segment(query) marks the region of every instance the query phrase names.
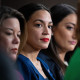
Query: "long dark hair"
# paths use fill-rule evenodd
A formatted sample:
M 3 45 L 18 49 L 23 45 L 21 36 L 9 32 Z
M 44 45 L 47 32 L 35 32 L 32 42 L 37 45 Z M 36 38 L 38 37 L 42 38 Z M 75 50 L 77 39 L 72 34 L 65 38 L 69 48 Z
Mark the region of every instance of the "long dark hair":
M 77 10 L 73 7 L 67 4 L 58 4 L 50 8 L 52 20 L 53 22 L 53 28 L 57 26 L 64 18 L 70 14 L 74 14 L 72 13 L 77 14 L 76 11 Z M 56 62 L 61 69 L 61 71 L 64 75 L 65 70 L 67 66 L 62 62 L 59 56 L 59 54 L 56 47 L 57 45 L 56 41 L 55 40 L 54 36 L 52 36 L 51 41 L 47 50 L 45 50 L 48 55 L 49 56 Z
M 49 12 L 50 14 L 50 11 L 47 7 L 42 4 L 34 3 L 31 3 L 27 4 L 18 9 L 19 13 L 20 11 L 24 16 L 26 20 L 27 23 L 31 17 L 36 11 L 41 10 L 45 10 Z M 26 32 L 27 32 L 27 31 L 26 30 Z M 28 35 L 27 34 L 27 36 L 28 36 Z M 27 42 L 27 39 L 26 40 Z

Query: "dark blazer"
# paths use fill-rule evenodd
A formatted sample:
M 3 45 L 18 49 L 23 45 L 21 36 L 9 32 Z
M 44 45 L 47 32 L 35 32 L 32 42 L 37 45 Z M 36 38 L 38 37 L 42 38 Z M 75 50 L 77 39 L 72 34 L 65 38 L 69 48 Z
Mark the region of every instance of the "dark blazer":
M 56 64 L 54 60 L 49 57 L 46 53 L 40 52 L 38 56 L 39 57 L 43 60 L 45 61 L 45 62 L 49 67 L 49 68 L 55 79 L 56 80 L 63 80 L 63 76 L 61 72 L 60 67 Z

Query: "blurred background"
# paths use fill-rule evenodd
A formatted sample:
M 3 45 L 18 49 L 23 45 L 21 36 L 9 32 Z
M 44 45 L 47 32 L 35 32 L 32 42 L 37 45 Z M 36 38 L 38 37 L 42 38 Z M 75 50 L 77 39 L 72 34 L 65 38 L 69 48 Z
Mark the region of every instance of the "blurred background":
M 3 5 L 11 7 L 17 9 L 24 5 L 28 3 L 33 2 L 41 3 L 49 7 L 49 8 L 56 4 L 62 3 L 69 4 L 75 7 L 77 7 L 77 0 L 0 0 L 0 5 Z

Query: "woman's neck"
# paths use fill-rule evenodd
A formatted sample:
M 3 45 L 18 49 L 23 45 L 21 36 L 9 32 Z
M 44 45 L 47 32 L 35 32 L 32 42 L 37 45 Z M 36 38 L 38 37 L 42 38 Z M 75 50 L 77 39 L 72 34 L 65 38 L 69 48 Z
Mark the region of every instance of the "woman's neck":
M 28 58 L 33 62 L 34 62 L 38 59 L 36 59 L 38 55 L 40 50 L 35 49 L 30 46 L 25 45 L 25 46 L 22 52 L 20 53 L 22 54 Z
M 67 51 L 59 48 L 57 48 L 57 51 L 62 62 L 64 62 L 65 54 L 66 56 Z
M 59 56 L 62 62 L 64 63 L 65 54 L 63 53 L 59 53 Z
M 28 58 L 30 59 L 30 60 L 36 68 L 45 79 L 46 77 L 45 73 L 44 73 L 42 68 L 41 65 L 40 61 L 36 59 L 38 58 L 37 57 L 38 55 L 40 50 L 38 49 L 36 49 L 29 45 L 26 45 L 23 50 L 22 54 Z

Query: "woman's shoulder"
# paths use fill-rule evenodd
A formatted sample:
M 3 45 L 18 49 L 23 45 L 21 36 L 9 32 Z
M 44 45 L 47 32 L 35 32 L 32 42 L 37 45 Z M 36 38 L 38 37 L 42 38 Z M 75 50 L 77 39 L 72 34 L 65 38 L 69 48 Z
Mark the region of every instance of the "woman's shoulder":
M 19 67 L 21 66 L 26 68 L 30 68 L 30 66 L 31 62 L 28 58 L 21 54 L 19 54 L 17 58 L 16 62 Z
M 19 54 L 17 59 L 16 62 L 17 66 L 17 70 L 21 73 L 25 80 L 30 80 L 32 78 L 30 77 L 34 75 L 34 71 L 32 69 L 31 64 L 30 66 L 31 63 L 29 59 L 23 55 L 21 54 Z
M 76 50 L 75 50 L 73 55 L 70 60 L 69 65 L 67 68 L 65 75 L 64 80 L 77 80 L 75 79 L 80 80 L 80 74 L 79 76 L 80 72 L 80 47 L 77 47 Z
M 46 54 L 42 52 L 40 52 L 38 56 L 40 58 L 47 64 L 51 72 L 55 78 L 56 80 L 60 79 L 58 80 L 64 80 L 62 79 L 63 77 L 63 76 L 60 71 L 61 71 L 61 69 L 57 63 L 50 57 Z
M 49 56 L 45 53 L 41 52 L 40 52 L 38 56 L 40 58 L 46 63 L 50 66 L 57 66 L 58 67 L 57 63 Z

